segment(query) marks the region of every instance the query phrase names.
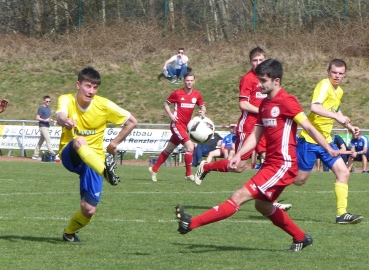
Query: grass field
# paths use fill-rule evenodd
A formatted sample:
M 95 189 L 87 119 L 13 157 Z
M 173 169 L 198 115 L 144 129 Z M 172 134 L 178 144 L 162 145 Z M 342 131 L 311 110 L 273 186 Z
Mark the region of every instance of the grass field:
M 352 213 L 364 215 L 364 221 L 356 225 L 335 225 L 335 200 L 333 190 L 334 175 L 328 172 L 314 172 L 306 185 L 301 187 L 291 186 L 286 189 L 280 198 L 294 205 L 288 213 L 304 230 L 312 235 L 315 244 L 297 253 L 283 252 L 291 243 L 291 238 L 256 212 L 251 202 L 242 206 L 240 211 L 227 220 L 199 228 L 186 235 L 177 234 L 177 223 L 174 219 L 174 206 L 181 201 L 188 213 L 196 215 L 222 202 L 256 171 L 248 170 L 241 174 L 210 173 L 199 188 L 193 183 L 184 181 L 184 167 L 162 167 L 158 175 L 158 183 L 152 182 L 146 166 L 118 166 L 118 172 L 123 181 L 115 187 L 105 183 L 103 197 L 93 221 L 78 234 L 83 243 L 77 244 L 62 242 L 61 235 L 71 216 L 79 206 L 79 182 L 77 176 L 66 171 L 60 163 L 0 162 L 1 171 L 0 178 L 2 189 L 0 195 L 2 209 L 1 214 L 0 239 L 1 249 L 0 264 L 2 269 L 285 269 L 367 269 L 367 255 L 369 251 L 368 217 L 369 213 L 367 201 L 369 191 L 367 174 L 353 173 L 350 178 L 349 209 Z

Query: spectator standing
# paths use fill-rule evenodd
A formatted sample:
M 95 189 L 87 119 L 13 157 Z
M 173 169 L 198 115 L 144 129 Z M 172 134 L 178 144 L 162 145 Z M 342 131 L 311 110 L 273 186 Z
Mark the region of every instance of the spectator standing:
M 362 163 L 362 173 L 367 173 L 367 164 L 369 156 L 368 147 L 368 138 L 365 136 L 359 133 L 354 135 L 350 142 L 351 149 L 352 153 L 348 160 L 348 168 L 351 173 L 352 171 L 354 161 L 361 161 Z
M 61 95 L 58 100 L 58 105 L 56 114 L 57 122 L 62 128 L 62 134 L 60 140 L 60 154 L 63 166 L 68 170 L 79 175 L 80 207 L 71 218 L 62 236 L 63 240 L 69 242 L 80 242 L 77 232 L 90 223 L 96 211 L 96 208 L 101 199 L 103 184 L 103 177 L 112 185 L 117 185 L 120 181 L 119 176 L 115 173 L 116 163 L 111 155 L 116 154 L 116 148 L 131 132 L 137 124 L 137 121 L 133 115 L 106 98 L 97 95 L 98 88 L 101 83 L 100 73 L 91 67 L 87 67 L 79 72 L 76 85 L 77 89 L 77 93 L 73 93 Z M 112 123 L 117 125 L 121 125 L 121 129 L 117 136 L 111 140 L 106 150 L 110 155 L 106 156 L 103 146 L 104 133 L 107 123 Z M 76 186 L 73 182 L 71 186 Z
M 214 133 L 214 137 L 212 139 L 205 143 L 201 144 L 196 144 L 195 147 L 193 159 L 192 163 L 192 167 L 197 167 L 200 163 L 202 159 L 203 156 L 208 155 L 212 150 L 213 152 L 216 148 L 220 148 L 222 144 L 222 138 L 218 133 Z
M 38 111 L 37 112 L 36 118 L 39 122 L 40 139 L 39 140 L 37 144 L 33 154 L 32 159 L 39 159 L 39 153 L 43 143 L 46 142 L 46 146 L 50 154 L 55 155 L 55 153 L 52 147 L 51 143 L 49 130 L 50 126 L 50 122 L 54 122 L 53 121 L 51 117 L 51 110 L 50 105 L 51 99 L 49 95 L 47 95 L 43 97 L 43 105 L 39 107 Z
M 187 56 L 184 54 L 185 52 L 184 48 L 179 48 L 177 54 L 173 56 L 164 63 L 163 69 L 164 73 L 167 72 L 171 78 L 171 83 L 178 84 L 179 84 L 182 78 L 187 71 L 187 64 L 189 60 Z
M 195 75 L 192 73 L 186 73 L 184 76 L 184 88 L 173 91 L 164 103 L 163 106 L 171 121 L 170 128 L 172 135 L 165 149 L 161 152 L 155 165 L 149 168 L 149 173 L 150 171 L 152 181 L 157 182 L 157 173 L 160 167 L 179 144 L 183 145 L 185 149 L 185 155 L 184 155 L 186 171 L 185 178 L 187 180 L 194 181 L 194 176 L 191 167 L 193 159 L 194 144 L 190 139 L 187 133 L 187 126 L 191 119 L 194 109 L 196 105 L 200 107 L 200 111 L 199 112 L 201 116 L 205 116 L 206 110 L 201 94 L 193 88 L 195 84 Z M 172 114 L 170 106 L 172 103 L 174 106 L 174 110 Z

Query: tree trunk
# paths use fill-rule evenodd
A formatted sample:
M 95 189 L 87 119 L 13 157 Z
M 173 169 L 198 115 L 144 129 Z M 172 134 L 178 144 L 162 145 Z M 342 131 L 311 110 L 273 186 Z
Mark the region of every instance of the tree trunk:
M 170 25 L 170 29 L 171 29 L 173 33 L 175 29 L 175 22 L 174 7 L 173 0 L 169 0 L 169 13 Z
M 69 21 L 69 15 L 68 8 L 68 4 L 65 0 L 64 2 L 65 17 L 66 23 L 66 34 L 69 34 L 69 26 L 70 28 Z
M 224 38 L 227 40 L 229 40 L 230 34 L 229 24 L 230 20 L 227 9 L 228 9 L 228 5 L 227 0 L 220 0 L 216 1 L 218 2 L 217 6 L 219 11 L 219 15 L 221 23 L 220 24 L 223 34 Z
M 104 26 L 105 26 L 106 20 L 106 1 L 104 0 L 102 0 L 101 5 L 102 3 L 102 21 Z
M 59 22 L 58 11 L 58 7 L 57 0 L 54 0 L 54 5 L 53 3 L 54 7 L 54 29 L 57 34 L 59 30 Z
M 155 16 L 155 1 L 153 0 L 149 0 L 149 13 L 148 11 L 149 18 L 153 20 Z
M 42 32 L 41 17 L 41 5 L 40 0 L 31 0 L 31 4 L 32 12 L 31 35 L 36 36 L 41 36 Z
M 120 0 L 116 0 L 117 13 L 117 17 L 118 21 L 121 20 L 121 15 L 120 8 L 121 4 L 120 6 Z

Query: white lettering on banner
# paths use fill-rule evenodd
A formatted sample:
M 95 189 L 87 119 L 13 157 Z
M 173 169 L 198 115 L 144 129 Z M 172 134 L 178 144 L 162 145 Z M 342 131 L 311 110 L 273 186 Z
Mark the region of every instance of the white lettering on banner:
M 35 149 L 40 137 L 40 132 L 38 126 L 24 126 L 24 131 L 22 126 L 13 126 L 9 125 L 1 126 L 0 124 L 0 149 L 22 149 L 22 141 L 24 136 L 24 144 L 23 146 L 25 150 Z M 61 133 L 61 127 L 50 127 L 49 132 L 52 146 L 54 150 L 58 150 Z M 41 148 L 41 150 L 47 150 L 46 143 L 44 143 Z

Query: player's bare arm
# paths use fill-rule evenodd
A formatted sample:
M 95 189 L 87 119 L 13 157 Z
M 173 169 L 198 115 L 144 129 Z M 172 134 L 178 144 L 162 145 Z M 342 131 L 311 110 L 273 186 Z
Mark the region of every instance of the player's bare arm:
M 117 151 L 117 147 L 131 132 L 137 125 L 137 121 L 135 117 L 131 115 L 127 121 L 126 121 L 118 135 L 111 141 L 107 147 L 107 152 L 111 154 L 115 155 Z
M 206 109 L 205 105 L 201 105 L 203 106 L 200 106 L 200 111 L 199 112 L 200 116 L 203 116 L 204 117 L 206 113 Z
M 329 153 L 332 157 L 336 157 L 340 155 L 340 151 L 338 150 L 334 150 L 328 143 L 318 130 L 317 131 L 313 125 L 312 125 L 310 121 L 307 119 L 300 123 L 300 125 L 315 141 Z
M 171 120 L 171 121 L 176 122 L 178 121 L 178 117 L 174 115 L 171 111 L 169 104 L 166 102 L 164 102 L 163 107 L 164 105 L 164 109 Z
M 239 104 L 239 108 L 244 111 L 246 111 L 252 113 L 257 113 L 259 112 L 259 108 L 251 104 L 247 101 L 240 101 Z
M 335 120 L 342 125 L 347 125 L 350 121 L 350 119 L 346 116 L 342 115 L 342 114 L 340 111 L 336 112 L 332 112 L 327 110 L 319 103 L 313 103 L 312 105 L 311 103 L 310 111 L 321 116 L 333 119 Z
M 0 113 L 4 112 L 9 102 L 7 99 L 0 99 Z
M 69 118 L 68 119 L 68 114 L 64 112 L 58 112 L 56 115 L 56 120 L 58 125 L 64 127 L 68 130 L 70 130 L 76 127 L 76 120 Z

